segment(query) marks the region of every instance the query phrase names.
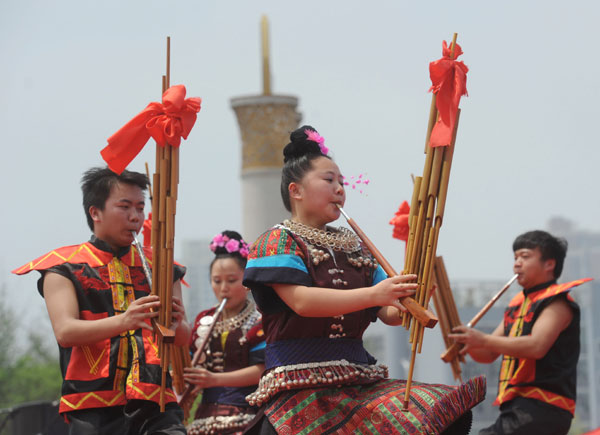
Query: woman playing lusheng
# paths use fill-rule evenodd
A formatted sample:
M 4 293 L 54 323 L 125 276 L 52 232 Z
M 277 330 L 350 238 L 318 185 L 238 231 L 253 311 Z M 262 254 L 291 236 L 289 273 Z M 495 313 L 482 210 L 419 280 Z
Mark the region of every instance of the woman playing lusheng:
M 228 298 L 221 317 L 217 322 L 206 349 L 202 367 L 190 368 L 185 369 L 184 379 L 188 382 L 204 389 L 201 403 L 197 410 L 194 421 L 188 428 L 189 435 L 216 433 L 223 434 L 240 433 L 256 413 L 256 408 L 249 406 L 244 397 L 255 390 L 264 367 L 264 335 L 261 324 L 261 317 L 252 301 L 247 300 L 248 289 L 241 284 L 248 255 L 248 246 L 239 233 L 232 231 L 224 231 L 213 238 L 210 247 L 216 255 L 210 266 L 210 276 L 212 288 L 218 301 Z M 194 353 L 206 335 L 216 309 L 214 307 L 198 314 L 193 330 L 191 349 Z
M 326 225 L 338 218 L 345 199 L 342 173 L 329 156 L 322 137 L 311 126 L 305 126 L 291 133 L 291 142 L 285 147 L 281 189 L 284 204 L 291 213 L 291 218 L 265 232 L 252 247 L 244 277 L 244 285 L 250 287 L 262 315 L 267 344 L 265 355 L 266 370 L 256 391 L 246 398 L 251 404 L 265 405 L 260 409 L 267 418 L 256 419 L 249 433 L 349 433 L 357 431 L 391 433 L 440 433 L 466 412 L 483 398 L 485 388 L 482 378 L 459 387 L 419 384 L 413 385 L 410 412 L 401 412 L 405 382 L 387 379 L 387 368 L 379 364 L 362 346 L 362 335 L 369 324 L 378 318 L 388 325 L 401 324 L 397 309 L 404 309 L 397 299 L 413 294 L 416 287 L 414 275 L 387 277 L 370 253 L 353 233 L 344 228 L 333 228 Z

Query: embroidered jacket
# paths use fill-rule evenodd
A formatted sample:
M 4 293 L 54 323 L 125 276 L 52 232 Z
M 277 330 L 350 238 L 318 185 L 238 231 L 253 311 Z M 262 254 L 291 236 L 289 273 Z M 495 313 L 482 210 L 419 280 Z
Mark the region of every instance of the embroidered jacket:
M 512 299 L 504 315 L 504 336 L 516 337 L 529 335 L 540 313 L 553 301 L 563 298 L 573 310 L 573 318 L 566 329 L 562 331 L 546 355 L 540 359 L 522 359 L 504 355 L 500 369 L 498 395 L 494 404 L 499 405 L 519 396 L 539 400 L 566 410 L 574 414 L 576 393 L 576 367 L 580 351 L 580 309 L 568 292 L 573 288 L 591 279 L 583 279 L 564 284 L 547 283 L 522 291 Z
M 387 277 L 382 268 L 373 263 L 371 254 L 362 246 L 350 254 L 313 246 L 281 224 L 262 234 L 251 248 L 244 276 L 244 285 L 250 288 L 257 305 L 263 316 L 263 325 L 267 343 L 271 344 L 277 341 L 321 337 L 362 339 L 363 333 L 370 323 L 375 321 L 379 306 L 338 317 L 303 317 L 298 315 L 282 301 L 269 284 L 280 283 L 342 289 L 350 289 L 374 285 Z M 368 266 L 362 263 L 365 258 L 369 260 Z M 361 262 L 355 262 L 360 257 Z
M 61 371 L 63 376 L 62 395 L 59 408 L 60 413 L 83 409 L 124 405 L 128 400 L 135 399 L 149 400 L 159 403 L 161 376 L 161 371 L 157 345 L 150 330 L 140 329 L 123 332 L 117 336 L 94 343 L 70 347 L 59 346 Z M 43 275 L 38 281 L 38 290 L 43 297 L 43 280 L 45 272 L 50 271 L 68 278 L 74 285 L 78 302 L 80 320 L 94 320 L 122 314 L 134 300 L 149 295 L 150 291 L 137 250 L 124 247 L 115 255 L 107 244 L 93 236 L 91 240 L 83 244 L 58 248 L 12 272 L 21 275 L 37 269 Z M 167 403 L 176 401 L 169 378 L 165 398 Z M 180 279 L 185 274 L 185 267 L 175 266 L 174 281 Z M 147 249 L 144 253 L 151 263 L 151 250 Z
M 205 352 L 206 358 L 202 365 L 212 372 L 230 372 L 258 364 L 264 363 L 264 355 L 265 339 L 260 316 L 253 302 L 249 302 L 235 318 L 241 319 L 233 327 L 221 330 L 217 327 L 213 332 Z M 249 407 L 244 397 L 256 389 L 256 385 L 243 387 L 216 387 L 204 389 L 202 399 L 202 404 L 213 403 Z M 214 315 L 216 307 L 198 313 L 195 321 L 190 344 L 190 351 L 197 352 L 196 343 L 200 343 L 205 336 L 204 328 L 208 329 L 208 326 L 202 326 L 201 320 L 205 317 Z M 201 404 L 197 411 L 197 418 L 204 416 Z M 223 321 L 219 321 L 216 325 L 222 325 Z

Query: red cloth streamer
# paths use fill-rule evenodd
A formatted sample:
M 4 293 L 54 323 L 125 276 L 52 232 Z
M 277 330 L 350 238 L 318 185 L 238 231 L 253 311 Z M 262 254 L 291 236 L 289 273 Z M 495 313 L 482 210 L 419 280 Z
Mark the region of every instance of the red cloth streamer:
M 202 103 L 200 98 L 191 98 L 185 99 L 186 90 L 184 85 L 174 85 L 164 92 L 162 98 L 163 103 L 152 102 L 141 112 L 110 137 L 108 139 L 108 145 L 100 152 L 103 158 L 113 172 L 120 174 L 137 155 L 152 136 L 159 146 L 169 145 L 179 148 L 182 136 L 186 140 L 195 122 Z
M 406 242 L 409 236 L 409 217 L 410 207 L 407 201 L 403 201 L 398 210 L 388 224 L 394 225 L 393 232 L 393 237 L 402 240 Z
M 466 82 L 466 75 L 468 71 L 468 67 L 461 61 L 454 60 L 463 53 L 461 47 L 455 43 L 454 56 L 452 57 L 451 49 L 447 47 L 446 41 L 443 41 L 443 54 L 441 59 L 431 62 L 429 67 L 432 84 L 430 91 L 436 95 L 436 105 L 439 115 L 438 119 L 433 128 L 430 138 L 429 145 L 433 147 L 444 146 L 450 145 L 456 121 L 456 116 L 461 97 L 467 95 Z

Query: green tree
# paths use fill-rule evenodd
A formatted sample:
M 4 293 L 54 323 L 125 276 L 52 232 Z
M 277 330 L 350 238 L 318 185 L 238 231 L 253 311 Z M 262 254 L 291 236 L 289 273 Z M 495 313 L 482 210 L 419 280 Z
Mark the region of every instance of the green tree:
M 30 401 L 43 400 L 57 400 L 60 396 L 60 389 L 62 381 L 58 359 L 39 333 L 29 331 L 25 347 L 20 352 L 16 345 L 17 338 L 15 332 L 19 330 L 20 326 L 15 314 L 6 303 L 4 287 L 0 293 L 0 408 L 6 408 Z
M 15 344 L 16 340 L 14 333 L 17 326 L 17 322 L 16 317 L 13 312 L 9 309 L 6 303 L 5 288 L 3 284 L 0 294 L 0 409 L 8 405 L 6 399 L 10 394 L 10 385 L 15 352 L 16 348 Z

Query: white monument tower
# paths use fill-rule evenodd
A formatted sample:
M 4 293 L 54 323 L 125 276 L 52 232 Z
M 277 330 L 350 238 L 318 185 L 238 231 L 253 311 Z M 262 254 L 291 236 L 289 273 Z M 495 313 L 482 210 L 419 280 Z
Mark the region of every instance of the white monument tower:
M 231 98 L 231 106 L 236 114 L 240 129 L 242 145 L 242 166 L 241 170 L 242 186 L 242 235 L 250 244 L 263 232 L 288 216 L 281 199 L 280 191 L 281 169 L 283 165 L 283 148 L 289 141 L 289 134 L 298 127 L 302 115 L 296 111 L 299 99 L 294 96 L 272 94 L 270 81 L 268 28 L 267 17 L 263 15 L 261 24 L 262 42 L 263 89 L 262 95 Z

